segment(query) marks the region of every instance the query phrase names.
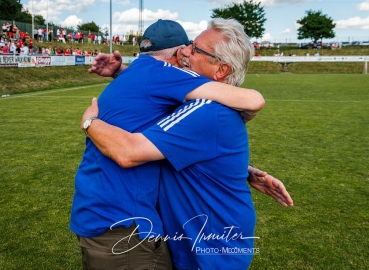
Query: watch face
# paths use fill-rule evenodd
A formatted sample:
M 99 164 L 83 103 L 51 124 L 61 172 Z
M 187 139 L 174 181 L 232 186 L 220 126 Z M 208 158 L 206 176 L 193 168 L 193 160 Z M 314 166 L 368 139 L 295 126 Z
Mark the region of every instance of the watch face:
M 85 128 L 83 129 L 87 129 L 90 125 L 91 123 L 91 119 L 87 119 L 84 123 L 83 127 Z

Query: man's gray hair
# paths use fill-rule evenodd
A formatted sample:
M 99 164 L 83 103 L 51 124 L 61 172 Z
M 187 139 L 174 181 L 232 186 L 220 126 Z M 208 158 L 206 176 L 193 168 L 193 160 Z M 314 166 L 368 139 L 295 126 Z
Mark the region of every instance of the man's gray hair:
M 207 30 L 212 29 L 223 35 L 223 39 L 214 45 L 214 54 L 220 58 L 222 62 L 229 64 L 231 68 L 229 74 L 225 77 L 223 82 L 229 84 L 237 86 L 241 85 L 243 82 L 248 68 L 249 62 L 254 55 L 254 47 L 246 33 L 244 32 L 244 28 L 238 21 L 231 19 L 214 18 L 209 22 Z M 219 61 L 209 57 L 209 61 Z
M 157 51 L 140 52 L 140 54 L 144 54 L 152 56 L 160 56 L 164 59 L 162 60 L 167 60 L 171 59 L 176 52 L 183 46 L 182 45 L 175 47 L 161 50 Z M 140 44 L 140 48 L 147 48 L 152 46 L 150 39 L 143 39 Z

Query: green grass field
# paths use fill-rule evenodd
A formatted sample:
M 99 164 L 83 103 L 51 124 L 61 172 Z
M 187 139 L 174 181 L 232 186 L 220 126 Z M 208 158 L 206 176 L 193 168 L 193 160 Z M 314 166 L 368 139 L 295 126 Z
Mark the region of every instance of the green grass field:
M 257 212 L 256 247 L 260 249 L 260 255 L 256 256 L 250 269 L 368 269 L 369 205 L 369 76 L 360 74 L 347 75 L 311 74 L 248 74 L 244 86 L 258 90 L 265 96 L 266 106 L 253 121 L 248 124 L 251 152 L 251 163 L 277 177 L 284 182 L 294 200 L 295 207 L 283 208 L 270 198 L 254 191 L 253 196 Z M 79 128 L 81 116 L 90 103 L 92 97 L 99 95 L 105 85 L 99 85 L 15 95 L 0 99 L 0 146 L 1 152 L 0 179 L 0 266 L 1 270 L 38 269 L 81 269 L 80 254 L 75 235 L 69 231 L 69 216 L 74 187 L 74 177 L 84 149 L 84 134 Z

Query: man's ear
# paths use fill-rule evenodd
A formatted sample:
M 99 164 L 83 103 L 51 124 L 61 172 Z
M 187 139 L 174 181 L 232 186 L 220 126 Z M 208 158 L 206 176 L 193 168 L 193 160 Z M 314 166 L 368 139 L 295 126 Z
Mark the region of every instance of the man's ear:
M 214 75 L 214 80 L 222 82 L 224 78 L 225 77 L 231 72 L 231 68 L 229 64 L 224 63 L 220 63 L 218 69 Z

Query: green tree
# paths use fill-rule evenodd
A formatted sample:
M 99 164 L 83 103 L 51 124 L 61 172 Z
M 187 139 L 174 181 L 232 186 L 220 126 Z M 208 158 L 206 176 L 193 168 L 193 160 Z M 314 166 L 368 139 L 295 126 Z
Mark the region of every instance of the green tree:
M 88 23 L 77 25 L 77 29 L 80 31 L 88 31 L 95 32 L 95 33 L 99 32 L 99 26 L 97 26 L 95 22 L 92 22 L 94 21 Z
M 223 8 L 216 8 L 212 10 L 211 18 L 218 18 L 218 17 L 226 19 L 232 18 L 236 20 L 244 26 L 244 30 L 249 37 L 261 38 L 263 35 L 265 30 L 264 25 L 266 21 L 264 7 L 261 6 L 261 2 L 254 2 L 254 0 L 250 0 L 248 1 L 244 0 L 243 3 L 238 4 L 234 3 L 228 5 Z
M 42 15 L 35 15 L 34 18 L 34 23 L 38 25 L 44 25 L 46 24 L 46 20 L 44 19 Z
M 23 6 L 20 2 L 20 0 L 0 0 L 0 18 L 2 19 L 9 20 L 13 20 L 15 19 L 17 14 L 22 12 L 22 8 Z
M 23 6 L 20 2 L 20 0 L 0 0 L 0 18 L 5 20 L 22 22 L 27 23 L 32 23 L 32 15 L 29 11 L 28 9 L 23 10 Z M 42 15 L 35 15 L 34 19 L 36 24 L 43 25 L 45 24 L 45 20 Z
M 324 14 L 322 14 L 322 11 L 318 11 L 308 10 L 306 12 L 306 16 L 301 19 L 297 20 L 297 23 L 301 25 L 298 29 L 298 39 L 310 39 L 315 42 L 324 38 L 334 38 L 336 33 L 332 30 L 335 28 L 335 24 L 331 18 Z

